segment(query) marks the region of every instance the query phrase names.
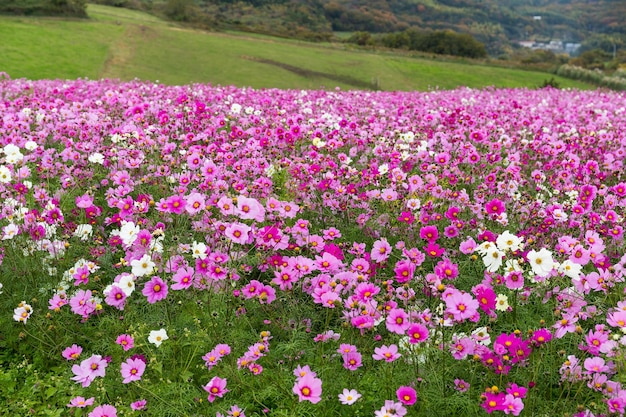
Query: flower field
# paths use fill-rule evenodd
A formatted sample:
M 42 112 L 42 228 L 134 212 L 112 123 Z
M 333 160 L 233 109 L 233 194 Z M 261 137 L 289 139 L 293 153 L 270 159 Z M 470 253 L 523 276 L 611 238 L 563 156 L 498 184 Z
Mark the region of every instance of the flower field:
M 462 89 L 413 93 L 342 91 L 257 90 L 206 85 L 166 86 L 145 82 L 18 80 L 0 77 L 0 399 L 2 415 L 83 416 L 341 416 L 624 415 L 626 404 L 626 323 L 624 219 L 626 203 L 626 94 L 604 91 Z

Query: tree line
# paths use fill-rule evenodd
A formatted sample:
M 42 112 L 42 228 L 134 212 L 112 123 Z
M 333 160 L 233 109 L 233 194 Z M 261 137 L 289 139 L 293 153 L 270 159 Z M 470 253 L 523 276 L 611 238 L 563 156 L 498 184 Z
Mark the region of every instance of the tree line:
M 435 31 L 422 31 L 415 28 L 410 28 L 403 31 L 377 35 L 373 35 L 368 32 L 356 32 L 350 36 L 347 41 L 353 43 L 364 46 L 381 46 L 394 49 L 401 49 L 438 54 L 458 56 L 472 58 L 483 58 L 487 57 L 487 52 L 484 44 L 478 41 L 469 34 L 465 33 L 457 33 L 449 30 Z
M 24 15 L 47 16 L 63 16 L 87 18 L 86 10 L 87 0 L 0 0 L 0 13 L 5 14 Z

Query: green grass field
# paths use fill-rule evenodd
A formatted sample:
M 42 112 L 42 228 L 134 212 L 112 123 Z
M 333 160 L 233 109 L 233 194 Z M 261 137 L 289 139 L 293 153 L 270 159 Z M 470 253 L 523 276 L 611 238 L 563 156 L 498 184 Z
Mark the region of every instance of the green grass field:
M 195 82 L 258 88 L 285 88 L 308 89 L 326 88 L 361 89 L 377 86 L 384 90 L 427 90 L 431 88 L 479 87 L 536 87 L 553 75 L 539 72 L 511 69 L 446 60 L 431 60 L 387 53 L 356 50 L 342 44 L 315 44 L 299 41 L 240 33 L 213 33 L 178 27 L 141 12 L 97 5 L 88 5 L 89 21 L 0 16 L 0 69 L 14 78 L 44 79 L 109 78 L 128 80 L 136 78 L 170 84 L 185 84 Z M 562 87 L 591 88 L 586 84 L 554 76 Z

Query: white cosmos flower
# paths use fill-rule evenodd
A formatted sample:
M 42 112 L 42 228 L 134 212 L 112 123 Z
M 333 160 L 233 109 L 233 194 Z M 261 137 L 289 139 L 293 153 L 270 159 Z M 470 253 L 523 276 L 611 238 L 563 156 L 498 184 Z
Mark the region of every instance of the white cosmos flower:
M 3 230 L 2 240 L 7 240 L 11 239 L 16 236 L 19 232 L 19 228 L 16 224 L 12 223 L 8 224 L 8 225 L 3 227 L 2 232 Z
M 147 275 L 151 275 L 156 265 L 151 259 L 150 255 L 144 254 L 140 259 L 131 261 L 130 264 L 132 268 L 132 274 L 137 277 L 145 276 Z
M 489 346 L 491 342 L 490 333 L 489 335 L 488 328 L 484 326 L 476 328 L 473 332 L 472 330 L 472 338 L 479 344 L 485 346 Z
M 132 222 L 122 221 L 122 226 L 119 232 L 119 235 L 122 240 L 123 244 L 127 247 L 133 244 L 137 237 L 137 236 L 141 229 Z
M 543 248 L 539 251 L 531 250 L 527 255 L 528 260 L 534 273 L 541 277 L 545 277 L 549 275 L 555 265 L 552 257 L 552 253 L 546 248 Z
M 12 180 L 12 176 L 11 172 L 6 166 L 2 165 L 0 167 L 0 183 L 8 183 Z
M 134 292 L 135 288 L 135 276 L 134 276 L 130 274 L 126 274 L 121 277 L 117 283 L 111 285 L 117 285 L 125 293 L 127 297 L 131 295 Z
M 568 259 L 561 263 L 558 267 L 558 272 L 562 273 L 567 276 L 575 280 L 579 280 L 581 275 L 582 265 L 575 263 Z
M 515 251 L 522 249 L 523 238 L 518 237 L 507 230 L 498 236 L 496 240 L 496 244 L 499 249 L 503 251 L 509 250 L 514 252 Z
M 349 390 L 345 388 L 342 393 L 338 395 L 339 400 L 342 404 L 347 405 L 351 405 L 355 403 L 362 395 L 359 393 L 354 389 Z
M 204 260 L 207 256 L 207 247 L 205 243 L 193 241 L 191 249 L 192 253 L 192 257 L 195 259 L 199 258 Z
M 15 164 L 23 159 L 23 155 L 21 154 L 20 149 L 19 147 L 11 143 L 5 146 L 3 150 L 6 158 L 6 162 L 11 164 Z
M 82 224 L 78 225 L 74 232 L 74 236 L 79 237 L 82 241 L 86 241 L 92 234 L 93 229 L 92 225 L 88 224 Z
M 161 328 L 160 330 L 154 330 L 150 332 L 148 339 L 149 342 L 153 344 L 157 347 L 159 347 L 163 341 L 169 339 L 169 338 L 165 329 Z
M 104 155 L 101 154 L 96 152 L 96 153 L 91 154 L 88 158 L 88 160 L 89 162 L 98 164 L 102 165 L 104 162 Z
M 502 266 L 503 260 L 505 253 L 493 245 L 492 248 L 487 251 L 487 253 L 482 256 L 483 261 L 488 272 L 495 272 Z
M 502 294 L 498 294 L 496 298 L 496 307 L 495 307 L 497 311 L 506 311 L 509 307 L 508 298 L 506 295 Z

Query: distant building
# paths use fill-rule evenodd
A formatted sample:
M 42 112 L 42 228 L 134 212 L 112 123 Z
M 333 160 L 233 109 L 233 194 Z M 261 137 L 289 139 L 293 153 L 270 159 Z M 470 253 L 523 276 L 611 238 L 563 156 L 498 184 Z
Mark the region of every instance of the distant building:
M 534 15 L 536 16 L 533 16 L 533 20 L 538 21 L 542 20 L 542 16 L 538 15 Z
M 582 44 L 578 43 L 564 42 L 560 40 L 552 40 L 549 42 L 523 41 L 518 41 L 518 44 L 523 47 L 532 49 L 533 50 L 547 50 L 552 52 L 556 54 L 566 54 L 570 55 L 575 54 Z

